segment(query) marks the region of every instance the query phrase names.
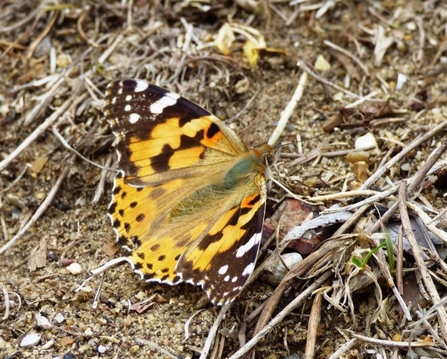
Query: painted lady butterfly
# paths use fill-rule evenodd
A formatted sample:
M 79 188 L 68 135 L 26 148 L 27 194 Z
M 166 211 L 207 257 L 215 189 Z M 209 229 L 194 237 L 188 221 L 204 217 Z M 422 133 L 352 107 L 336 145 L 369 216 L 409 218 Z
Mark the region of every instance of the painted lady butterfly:
M 130 251 L 127 261 L 145 280 L 173 284 L 184 282 L 202 286 L 214 304 L 221 305 L 232 301 L 241 291 L 254 269 L 262 232 L 266 198 L 266 182 L 270 174 L 265 162 L 265 148 L 249 150 L 236 134 L 211 113 L 181 96 L 141 80 L 122 80 L 111 83 L 107 89 L 104 112 L 117 139 L 119 170 L 115 180 L 112 200 L 108 210 L 119 244 Z

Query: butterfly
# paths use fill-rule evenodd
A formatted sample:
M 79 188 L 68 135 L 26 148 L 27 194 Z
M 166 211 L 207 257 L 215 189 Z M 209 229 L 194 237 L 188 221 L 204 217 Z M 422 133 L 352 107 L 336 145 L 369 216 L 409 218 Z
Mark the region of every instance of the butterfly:
M 142 80 L 126 79 L 110 83 L 106 92 L 104 112 L 115 136 L 119 170 L 115 179 L 112 198 L 108 211 L 119 244 L 130 252 L 125 259 L 146 282 L 154 281 L 174 285 L 184 281 L 202 287 L 214 305 L 222 305 L 231 302 L 241 291 L 254 270 L 260 244 L 265 210 L 269 172 L 265 158 L 268 148 L 249 149 L 239 137 L 219 119 L 200 106 L 172 92 Z

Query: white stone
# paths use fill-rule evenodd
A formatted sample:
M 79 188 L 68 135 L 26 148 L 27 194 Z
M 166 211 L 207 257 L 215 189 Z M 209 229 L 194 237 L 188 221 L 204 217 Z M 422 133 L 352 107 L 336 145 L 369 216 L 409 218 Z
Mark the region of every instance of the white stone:
M 281 260 L 277 255 L 273 255 L 267 263 L 264 270 L 269 273 L 266 275 L 266 280 L 270 283 L 275 285 L 279 284 L 284 277 L 287 273 L 289 269 L 295 265 L 303 260 L 301 254 L 294 252 L 290 253 L 286 253 L 281 255 Z M 288 268 L 284 268 L 283 262 L 285 263 Z
M 357 138 L 355 142 L 355 150 L 360 151 L 376 149 L 378 148 L 378 145 L 374 135 L 370 132 L 369 132 L 364 135 Z
M 401 73 L 398 73 L 397 81 L 396 86 L 396 90 L 400 90 L 404 87 L 403 86 L 407 80 L 407 76 Z
M 20 347 L 27 348 L 33 347 L 39 343 L 41 339 L 41 334 L 37 333 L 30 333 L 26 335 L 25 335 L 21 341 L 20 343 Z
M 51 339 L 47 341 L 42 347 L 43 350 L 47 350 L 53 347 L 54 343 L 55 343 L 54 339 Z
M 66 267 L 66 269 L 72 274 L 79 274 L 83 272 L 83 270 L 80 264 L 75 262 Z
M 34 316 L 36 320 L 38 326 L 43 329 L 48 329 L 52 328 L 52 326 L 48 318 L 47 318 L 39 313 L 36 313 Z
M 65 322 L 65 318 L 62 313 L 58 313 L 55 317 L 54 319 L 57 323 L 61 324 L 64 320 Z

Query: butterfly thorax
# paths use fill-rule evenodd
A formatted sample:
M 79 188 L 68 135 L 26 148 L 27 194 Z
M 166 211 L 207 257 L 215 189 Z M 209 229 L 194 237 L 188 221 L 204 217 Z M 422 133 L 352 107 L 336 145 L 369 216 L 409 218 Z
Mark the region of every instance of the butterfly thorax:
M 264 166 L 261 154 L 258 150 L 254 150 L 243 154 L 239 156 L 235 162 L 231 167 L 225 174 L 221 186 L 225 189 L 231 189 L 241 184 L 252 180 L 254 176 L 264 171 Z

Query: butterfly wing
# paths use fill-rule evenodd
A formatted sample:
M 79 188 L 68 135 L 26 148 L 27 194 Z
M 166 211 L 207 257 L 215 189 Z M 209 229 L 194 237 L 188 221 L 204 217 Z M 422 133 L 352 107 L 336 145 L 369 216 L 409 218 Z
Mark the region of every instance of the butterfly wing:
M 240 154 L 248 151 L 247 147 L 228 127 L 222 126 L 220 120 L 198 105 L 176 94 L 142 80 L 124 80 L 111 83 L 108 87 L 106 97 L 105 114 L 118 140 L 117 149 L 119 156 L 119 167 L 125 174 L 127 183 L 147 186 L 165 182 L 168 178 L 184 178 L 209 172 L 208 166 L 229 161 Z
M 233 299 L 252 272 L 258 249 L 263 217 L 266 192 L 265 185 L 264 165 L 260 151 L 250 152 L 240 139 L 214 116 L 199 106 L 173 93 L 140 80 L 115 81 L 108 87 L 104 112 L 117 138 L 120 171 L 115 180 L 112 202 L 109 207 L 109 212 L 119 243 L 131 251 L 128 260 L 147 281 L 158 281 L 173 284 L 184 281 L 203 286 L 214 303 L 220 304 Z
M 244 188 L 238 188 L 224 206 L 225 210 L 221 211 L 220 215 L 213 223 L 210 229 L 203 233 L 199 240 L 190 244 L 179 260 L 177 270 L 185 280 L 193 284 L 202 286 L 214 304 L 222 304 L 232 301 L 242 289 L 254 270 L 261 238 L 265 211 L 265 196 L 266 190 L 265 179 L 264 175 L 259 175 Z

